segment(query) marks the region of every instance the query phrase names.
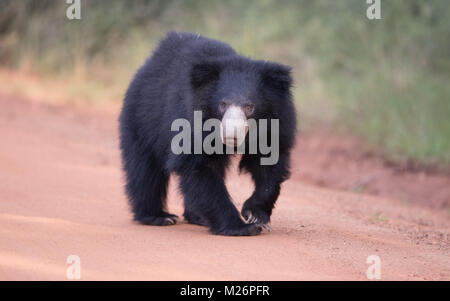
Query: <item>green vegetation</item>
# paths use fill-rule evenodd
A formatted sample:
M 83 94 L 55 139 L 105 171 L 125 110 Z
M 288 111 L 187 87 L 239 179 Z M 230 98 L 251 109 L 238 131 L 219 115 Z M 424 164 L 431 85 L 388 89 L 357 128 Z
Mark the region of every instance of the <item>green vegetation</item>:
M 387 223 L 390 220 L 385 216 L 384 216 L 382 212 L 376 212 L 374 216 L 372 218 L 373 221 L 379 221 Z
M 0 64 L 9 68 L 26 69 L 47 76 L 67 77 L 78 83 L 71 92 L 88 99 L 98 99 L 101 91 L 108 91 L 104 98 L 120 99 L 133 73 L 164 34 L 171 29 L 196 32 L 228 42 L 240 52 L 256 58 L 276 60 L 293 66 L 296 80 L 295 94 L 302 128 L 311 127 L 324 122 L 341 129 L 359 134 L 373 145 L 386 151 L 387 156 L 397 162 L 411 160 L 420 164 L 447 168 L 450 163 L 450 2 L 446 0 L 406 0 L 382 1 L 382 20 L 369 21 L 366 17 L 366 0 L 294 0 L 188 0 L 82 1 L 82 21 L 68 20 L 65 15 L 66 3 L 56 0 L 24 1 L 0 0 Z

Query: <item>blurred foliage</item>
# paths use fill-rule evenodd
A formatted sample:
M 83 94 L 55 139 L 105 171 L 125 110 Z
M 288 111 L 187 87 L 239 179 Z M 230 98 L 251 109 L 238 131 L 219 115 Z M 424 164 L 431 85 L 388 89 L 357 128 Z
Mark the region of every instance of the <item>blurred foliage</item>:
M 10 68 L 29 69 L 39 73 L 57 76 L 75 76 L 82 83 L 79 87 L 91 87 L 93 82 L 105 83 L 100 89 L 115 91 L 113 99 L 120 99 L 133 73 L 168 30 L 193 31 L 228 42 L 241 53 L 257 58 L 278 61 L 293 66 L 296 83 L 295 95 L 301 120 L 302 127 L 311 127 L 323 122 L 335 124 L 337 128 L 354 131 L 364 137 L 374 145 L 385 149 L 388 157 L 398 161 L 410 160 L 428 165 L 450 166 L 450 156 L 450 0 L 408 0 L 382 1 L 382 20 L 367 20 L 366 15 L 366 0 L 245 0 L 156 0 L 152 1 L 98 0 L 82 0 L 82 20 L 67 20 L 65 12 L 68 6 L 63 0 L 0 0 L 0 64 Z M 80 88 L 87 98 L 91 93 Z

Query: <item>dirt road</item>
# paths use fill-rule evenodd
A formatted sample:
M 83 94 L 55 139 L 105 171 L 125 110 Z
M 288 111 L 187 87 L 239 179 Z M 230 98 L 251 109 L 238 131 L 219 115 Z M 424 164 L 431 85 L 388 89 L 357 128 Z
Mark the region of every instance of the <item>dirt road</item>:
M 131 220 L 124 194 L 117 139 L 117 108 L 101 112 L 95 109 L 68 109 L 0 97 L 0 280 L 66 280 L 67 256 L 76 254 L 81 260 L 81 280 L 126 280 L 366 280 L 367 260 L 368 255 L 378 255 L 381 261 L 381 279 L 386 280 L 450 280 L 450 216 L 448 212 L 381 197 L 331 190 L 308 184 L 298 176 L 302 166 L 294 166 L 292 179 L 285 183 L 272 218 L 273 232 L 254 237 L 224 237 L 210 235 L 205 228 L 184 223 L 166 227 L 154 227 L 138 225 Z M 227 180 L 230 192 L 238 207 L 251 193 L 252 186 L 248 176 L 238 175 L 233 168 Z M 176 179 L 172 179 L 170 184 L 169 207 L 171 212 L 182 215 L 182 200 L 176 189 Z

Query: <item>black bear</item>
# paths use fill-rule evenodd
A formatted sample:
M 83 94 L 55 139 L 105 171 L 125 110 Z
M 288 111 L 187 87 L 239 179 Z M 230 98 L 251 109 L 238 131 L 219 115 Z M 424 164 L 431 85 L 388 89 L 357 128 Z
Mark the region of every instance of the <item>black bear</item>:
M 189 33 L 169 32 L 152 55 L 137 72 L 126 93 L 120 119 L 120 145 L 126 180 L 126 192 L 136 221 L 149 225 L 174 225 L 179 217 L 166 211 L 166 197 L 170 173 L 178 174 L 185 207 L 184 216 L 189 223 L 207 226 L 213 234 L 240 236 L 258 234 L 268 225 L 276 201 L 279 195 L 281 183 L 289 177 L 289 159 L 291 149 L 294 143 L 296 127 L 296 115 L 291 94 L 292 79 L 289 67 L 275 63 L 250 59 L 237 54 L 230 46 L 222 42 Z M 241 211 L 243 218 L 231 201 L 224 182 L 224 177 L 230 158 L 229 153 L 186 153 L 176 154 L 171 150 L 172 140 L 176 133 L 172 129 L 173 120 L 180 119 L 194 122 L 194 111 L 202 111 L 202 120 L 213 119 L 223 120 L 225 115 L 239 116 L 246 120 L 278 120 L 278 161 L 274 164 L 261 164 L 260 159 L 268 154 L 259 153 L 243 153 L 239 166 L 240 171 L 250 172 L 255 185 L 254 193 L 245 202 Z M 228 148 L 230 143 L 237 147 L 237 139 L 221 132 L 222 146 Z M 245 144 L 249 144 L 249 135 L 245 135 Z M 201 139 L 205 138 L 207 131 L 202 131 Z

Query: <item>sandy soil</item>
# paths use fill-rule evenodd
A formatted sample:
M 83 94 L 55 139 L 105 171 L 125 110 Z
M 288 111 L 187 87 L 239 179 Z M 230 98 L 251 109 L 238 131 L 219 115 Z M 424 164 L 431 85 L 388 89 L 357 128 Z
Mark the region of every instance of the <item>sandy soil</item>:
M 318 171 L 324 178 L 339 178 L 336 168 L 330 168 L 331 176 L 324 176 L 328 174 L 327 165 L 312 168 L 315 156 L 314 143 L 304 147 L 300 138 L 295 154 L 292 179 L 285 183 L 272 218 L 273 232 L 254 237 L 224 237 L 210 235 L 205 228 L 184 223 L 173 226 L 163 227 L 142 226 L 131 221 L 124 193 L 117 138 L 117 107 L 104 112 L 96 109 L 70 109 L 27 102 L 0 96 L 0 280 L 66 280 L 66 260 L 69 255 L 78 255 L 81 260 L 81 280 L 366 280 L 367 260 L 368 255 L 378 255 L 381 260 L 381 276 L 383 280 L 450 280 L 450 217 L 449 212 L 394 198 L 367 195 L 362 190 L 345 192 L 345 183 L 335 190 L 315 185 Z M 248 176 L 238 175 L 233 168 L 227 180 L 230 192 L 238 207 L 251 193 L 252 186 Z M 182 202 L 173 178 L 170 185 L 169 204 L 170 212 L 182 214 Z M 351 168 L 363 167 L 365 163 L 354 163 Z M 302 169 L 301 162 L 310 162 L 306 169 Z M 422 182 L 418 181 L 410 186 L 420 186 Z M 312 152 L 309 161 L 305 153 Z
M 367 145 L 360 139 L 330 132 L 330 130 L 322 128 L 309 133 L 302 133 L 294 157 L 293 155 L 294 167 L 293 178 L 319 186 L 365 194 L 393 198 L 406 204 L 412 203 L 434 208 L 446 210 L 450 213 L 450 171 L 444 172 L 437 172 L 430 169 L 416 168 L 413 163 L 408 162 L 400 163 L 394 163 L 385 159 L 381 151 L 375 150 Z

